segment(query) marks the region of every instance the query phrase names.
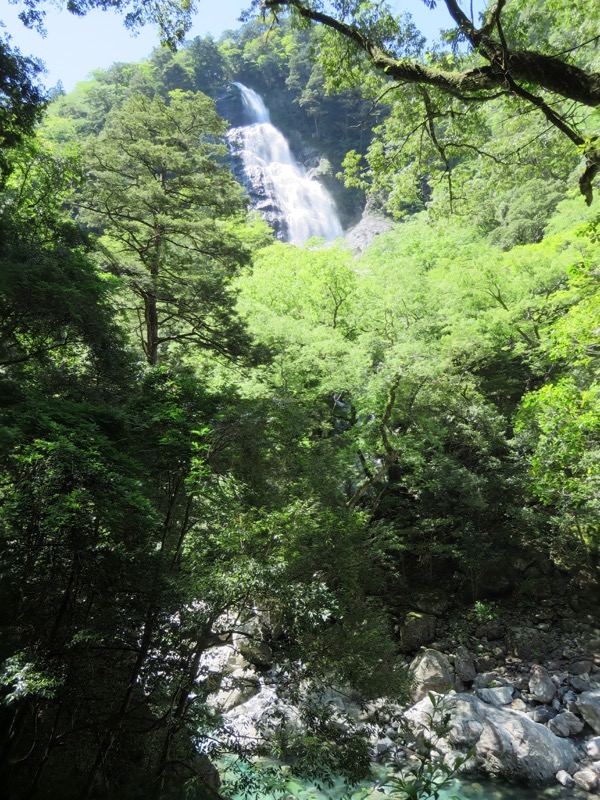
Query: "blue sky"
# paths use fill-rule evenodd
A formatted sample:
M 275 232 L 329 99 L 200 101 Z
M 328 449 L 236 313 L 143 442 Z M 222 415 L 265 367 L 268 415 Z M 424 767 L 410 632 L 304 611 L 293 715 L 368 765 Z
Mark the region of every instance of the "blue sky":
M 74 16 L 65 11 L 49 6 L 46 21 L 47 34 L 44 39 L 36 32 L 25 29 L 18 17 L 18 7 L 3 0 L 0 15 L 14 44 L 26 55 L 33 55 L 43 60 L 48 71 L 43 82 L 50 88 L 60 80 L 67 91 L 96 68 L 106 68 L 116 61 L 137 61 L 145 58 L 158 43 L 157 31 L 147 26 L 135 38 L 124 28 L 122 18 L 111 12 L 94 11 L 82 18 Z M 216 39 L 224 30 L 239 27 L 238 16 L 249 3 L 244 0 L 199 0 L 199 10 L 195 17 L 190 37 L 211 33 Z M 450 27 L 450 20 L 443 6 L 434 11 L 428 10 L 420 0 L 396 0 L 394 5 L 412 13 L 420 29 L 429 37 L 435 36 L 440 27 Z

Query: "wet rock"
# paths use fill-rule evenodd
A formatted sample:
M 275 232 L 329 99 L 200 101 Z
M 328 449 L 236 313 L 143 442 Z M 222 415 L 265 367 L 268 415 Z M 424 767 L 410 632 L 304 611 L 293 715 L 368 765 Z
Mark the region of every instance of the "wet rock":
M 454 666 L 456 674 L 461 681 L 468 683 L 474 681 L 476 674 L 475 665 L 473 656 L 469 650 L 463 646 L 459 646 L 456 651 L 454 662 Z
M 558 714 L 552 719 L 548 721 L 548 728 L 559 737 L 567 738 L 578 734 L 583 730 L 584 724 L 582 720 L 569 711 L 565 711 Z
M 508 638 L 509 652 L 513 655 L 523 659 L 532 660 L 541 658 L 549 652 L 552 647 L 552 639 L 549 634 L 532 627 L 516 627 L 511 629 L 508 634 Z
M 583 718 L 597 734 L 600 734 L 600 690 L 595 690 L 580 694 L 577 700 L 577 704 Z
M 408 613 L 400 630 L 400 647 L 405 652 L 411 652 L 417 650 L 421 647 L 430 643 L 434 640 L 436 631 L 436 617 L 432 615 L 419 612 Z
M 414 679 L 412 695 L 415 703 L 427 696 L 429 692 L 445 693 L 453 687 L 454 679 L 452 668 L 445 655 L 435 650 L 427 649 L 417 655 L 409 667 Z
M 546 669 L 539 665 L 535 665 L 532 669 L 531 676 L 529 683 L 529 689 L 533 697 L 540 703 L 547 704 L 553 700 L 556 694 L 557 690 L 556 686 L 552 681 Z
M 584 769 L 574 773 L 573 778 L 575 784 L 580 788 L 587 792 L 591 792 L 595 790 L 599 783 L 598 775 L 590 769 Z

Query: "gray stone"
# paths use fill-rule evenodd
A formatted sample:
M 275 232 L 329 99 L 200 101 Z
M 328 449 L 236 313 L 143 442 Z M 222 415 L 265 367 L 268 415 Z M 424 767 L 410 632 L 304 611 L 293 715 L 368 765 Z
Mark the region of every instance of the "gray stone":
M 569 669 L 570 673 L 577 676 L 589 674 L 592 666 L 592 662 L 588 660 L 580 660 L 570 664 Z
M 386 738 L 379 740 L 376 745 L 376 751 L 378 755 L 382 755 L 389 752 L 393 747 L 394 745 L 390 738 Z
M 579 676 L 569 677 L 569 683 L 572 688 L 576 691 L 581 693 L 584 692 L 589 691 L 590 687 L 589 681 Z
M 417 650 L 421 647 L 430 643 L 434 640 L 436 629 L 436 617 L 432 615 L 419 612 L 409 612 L 405 618 L 404 623 L 400 629 L 400 647 L 403 652 L 411 652 Z
M 478 671 L 483 672 L 491 670 L 497 665 L 497 661 L 492 655 L 488 654 L 489 655 L 484 655 L 476 659 L 476 666 Z
M 445 655 L 432 649 L 426 649 L 418 654 L 409 667 L 414 681 L 412 695 L 415 703 L 427 696 L 429 692 L 445 693 L 453 687 L 454 679 L 452 668 Z
M 560 713 L 548 722 L 548 728 L 559 737 L 568 737 L 576 735 L 583 730 L 584 724 L 582 720 L 569 711 Z
M 484 672 L 477 675 L 473 683 L 473 689 L 492 688 L 509 685 L 508 680 L 495 671 L 488 672 Z
M 562 687 L 559 691 L 559 696 L 563 703 L 576 702 L 577 696 L 573 690 Z
M 534 709 L 528 714 L 534 722 L 541 724 L 546 724 L 550 720 L 554 718 L 558 714 L 555 710 L 549 707 L 545 706 L 540 706 Z
M 536 664 L 532 669 L 529 684 L 529 689 L 534 698 L 539 702 L 543 704 L 547 704 L 551 702 L 555 696 L 557 689 L 555 685 L 552 681 L 546 669 Z
M 598 777 L 596 773 L 590 769 L 584 769 L 574 773 L 573 778 L 574 781 L 577 786 L 587 792 L 591 792 L 595 790 L 599 783 Z
M 550 635 L 535 628 L 527 627 L 516 627 L 511 629 L 508 634 L 508 638 L 509 652 L 513 655 L 528 660 L 539 659 L 546 655 L 552 647 L 552 639 Z
M 596 760 L 600 759 L 600 736 L 596 736 L 588 740 L 585 745 L 585 751 L 589 759 Z
M 600 734 L 600 689 L 583 693 L 577 698 L 577 704 L 583 718 L 592 728 L 596 734 Z
M 459 646 L 456 651 L 454 663 L 455 672 L 460 680 L 467 683 L 472 681 L 475 679 L 476 673 L 473 656 L 469 650 L 463 646 Z
M 476 689 L 477 696 L 486 703 L 499 707 L 510 704 L 513 696 L 514 690 L 512 686 L 500 686 L 502 687 Z
M 544 726 L 534 723 L 527 715 L 504 708 L 496 708 L 471 695 L 456 695 L 452 693 L 444 698 L 442 712 L 449 715 L 449 734 L 439 742 L 440 749 L 449 756 L 450 763 L 462 752 L 472 748 L 475 759 L 486 773 L 512 781 L 519 781 L 534 785 L 552 780 L 561 769 L 567 771 L 577 752 L 575 744 L 567 739 L 557 737 Z M 425 698 L 406 712 L 405 717 L 415 731 L 427 729 L 436 713 L 429 698 Z
M 393 226 L 393 222 L 386 217 L 381 216 L 367 207 L 359 223 L 351 229 L 345 235 L 346 241 L 351 250 L 356 254 L 360 254 L 364 250 L 370 245 L 375 237 L 390 230 Z
M 560 770 L 556 775 L 556 780 L 563 786 L 567 788 L 571 788 L 575 786 L 575 783 L 572 776 L 565 770 Z

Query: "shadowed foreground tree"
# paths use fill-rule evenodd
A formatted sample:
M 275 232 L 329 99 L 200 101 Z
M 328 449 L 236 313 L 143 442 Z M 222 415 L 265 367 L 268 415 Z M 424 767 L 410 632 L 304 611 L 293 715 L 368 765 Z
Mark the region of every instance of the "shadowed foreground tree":
M 33 131 L 35 124 L 40 121 L 44 107 L 44 92 L 35 82 L 41 67 L 37 61 L 23 56 L 16 50 L 11 48 L 7 42 L 0 38 L 0 186 L 9 171 L 9 164 L 5 155 L 9 149 L 14 147 Z

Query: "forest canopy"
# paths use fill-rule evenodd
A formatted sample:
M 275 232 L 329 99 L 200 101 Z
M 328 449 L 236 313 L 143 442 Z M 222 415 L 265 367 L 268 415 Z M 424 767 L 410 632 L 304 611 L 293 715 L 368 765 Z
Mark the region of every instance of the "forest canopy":
M 157 49 L 142 63 L 117 63 L 65 92 L 46 97 L 37 82 L 39 64 L 0 43 L 0 544 L 3 564 L 0 576 L 0 774 L 8 798 L 218 798 L 215 763 L 238 763 L 250 792 L 256 755 L 276 757 L 299 777 L 362 779 L 370 772 L 369 738 L 322 700 L 339 689 L 362 700 L 409 698 L 407 620 L 425 607 L 441 620 L 450 607 L 462 622 L 503 602 L 524 615 L 541 603 L 593 605 L 600 569 L 600 214 L 591 188 L 598 181 L 599 6 L 589 0 L 511 0 L 495 3 L 477 20 L 447 0 L 456 27 L 428 45 L 407 15 L 394 16 L 383 3 L 264 0 L 239 30 Z M 236 80 L 260 93 L 312 176 L 333 193 L 345 228 L 362 221 L 345 239 L 296 247 L 281 241 L 250 206 L 226 146 L 227 119 L 240 113 Z M 266 675 L 298 710 L 300 729 L 276 724 L 254 743 L 231 732 L 219 705 L 224 692 L 245 698 Z M 193 4 L 82 0 L 67 4 L 72 13 L 115 6 L 131 25 L 153 17 L 171 45 L 184 34 Z M 244 666 L 239 675 L 210 659 L 227 647 Z M 44 2 L 21 2 L 28 24 L 41 24 Z

